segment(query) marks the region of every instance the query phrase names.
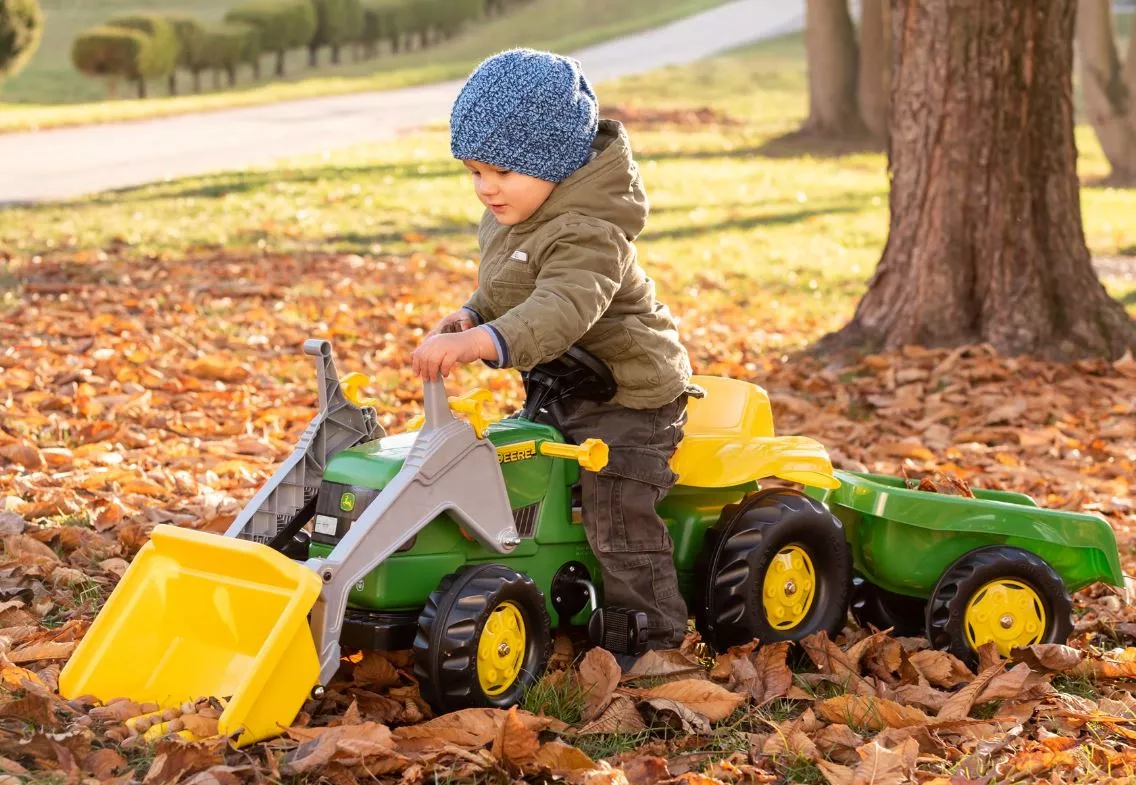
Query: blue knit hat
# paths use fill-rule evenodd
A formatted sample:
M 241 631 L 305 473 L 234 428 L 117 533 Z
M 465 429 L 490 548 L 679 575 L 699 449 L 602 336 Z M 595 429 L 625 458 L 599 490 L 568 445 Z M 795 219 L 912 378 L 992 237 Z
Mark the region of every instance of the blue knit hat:
M 473 72 L 457 96 L 451 112 L 451 152 L 458 160 L 474 160 L 556 183 L 561 182 L 586 162 L 597 130 L 598 108 L 595 94 L 576 60 L 532 49 L 512 49 L 486 59 Z

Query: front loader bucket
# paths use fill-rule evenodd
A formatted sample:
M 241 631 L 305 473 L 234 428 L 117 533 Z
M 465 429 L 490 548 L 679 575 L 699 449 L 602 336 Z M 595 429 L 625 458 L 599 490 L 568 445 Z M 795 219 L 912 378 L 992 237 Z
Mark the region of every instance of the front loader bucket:
M 160 524 L 134 559 L 60 675 L 60 693 L 68 699 L 90 694 L 104 702 L 121 697 L 171 707 L 203 696 L 228 699 L 219 723 L 219 731 L 227 736 L 239 732 L 238 746 L 276 735 L 290 725 L 319 677 L 319 663 L 306 616 L 321 592 L 321 580 L 314 572 L 263 544 Z

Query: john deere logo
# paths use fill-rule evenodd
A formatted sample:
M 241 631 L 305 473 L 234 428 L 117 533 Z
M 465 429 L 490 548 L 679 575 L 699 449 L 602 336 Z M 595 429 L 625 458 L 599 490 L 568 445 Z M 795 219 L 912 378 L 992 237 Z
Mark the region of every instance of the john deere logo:
M 346 492 L 342 494 L 340 501 L 340 509 L 346 512 L 350 512 L 354 510 L 356 499 L 355 494 L 351 492 Z

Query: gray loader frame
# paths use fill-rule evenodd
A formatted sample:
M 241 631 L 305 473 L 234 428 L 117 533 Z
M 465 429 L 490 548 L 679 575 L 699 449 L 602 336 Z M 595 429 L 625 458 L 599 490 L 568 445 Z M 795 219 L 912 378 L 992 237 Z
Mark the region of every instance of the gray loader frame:
M 309 618 L 320 664 L 319 683 L 326 686 L 340 666 L 339 638 L 351 588 L 443 512 L 452 516 L 489 550 L 503 554 L 512 551 L 520 542 L 495 448 L 486 438 L 478 438 L 471 424 L 453 417 L 443 382 L 439 379 L 424 383 L 425 421 L 400 471 L 361 513 L 345 536 L 326 557 L 308 559 L 304 564 L 320 576 L 324 585 Z M 373 408 L 356 406 L 343 395 L 329 341 L 306 340 L 303 351 L 316 357 L 320 381 L 320 410 L 304 433 L 295 451 L 262 487 L 228 529 L 225 535 L 268 543 L 316 496 L 328 459 L 337 452 L 384 435 Z

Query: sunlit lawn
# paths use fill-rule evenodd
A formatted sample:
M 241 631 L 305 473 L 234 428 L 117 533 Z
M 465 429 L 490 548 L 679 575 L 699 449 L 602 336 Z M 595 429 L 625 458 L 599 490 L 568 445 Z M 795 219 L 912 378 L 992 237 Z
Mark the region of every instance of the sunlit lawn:
M 650 197 L 651 219 L 638 244 L 643 261 L 688 330 L 751 329 L 754 342 L 774 350 L 800 347 L 847 320 L 884 246 L 888 222 L 885 156 L 878 152 L 830 157 L 772 156 L 762 149 L 770 140 L 796 127 L 807 109 L 801 38 L 792 36 L 705 62 L 601 85 L 602 105 L 658 115 L 628 122 Z M 17 266 L 33 254 L 49 253 L 93 263 L 97 250 L 121 241 L 142 264 L 146 253 L 185 255 L 202 246 L 296 252 L 343 251 L 379 256 L 443 248 L 458 258 L 453 262 L 424 256 L 428 263 L 465 265 L 472 287 L 478 205 L 459 166 L 449 157 L 447 136 L 440 126 L 387 143 L 284 162 L 273 168 L 195 178 L 107 194 L 62 205 L 15 209 L 0 213 L 0 246 L 15 252 Z M 1090 248 L 1096 255 L 1136 254 L 1136 190 L 1088 186 L 1082 192 L 1085 231 Z M 1089 183 L 1108 171 L 1092 132 L 1083 126 L 1078 133 L 1081 175 Z M 1105 282 L 1136 314 L 1136 282 L 1117 276 Z M 710 106 L 721 122 L 691 123 L 675 112 Z M 439 310 L 461 304 L 465 290 L 438 293 Z

